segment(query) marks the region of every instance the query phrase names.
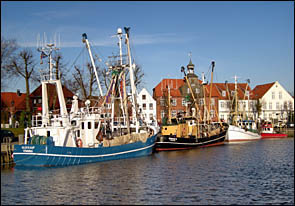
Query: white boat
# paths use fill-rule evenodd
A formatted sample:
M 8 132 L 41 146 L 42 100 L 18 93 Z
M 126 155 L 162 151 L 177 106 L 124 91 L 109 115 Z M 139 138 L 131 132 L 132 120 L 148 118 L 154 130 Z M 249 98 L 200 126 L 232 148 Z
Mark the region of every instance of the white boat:
M 241 126 L 229 125 L 229 128 L 226 137 L 225 141 L 228 143 L 233 143 L 250 141 L 257 140 L 261 139 L 261 137 L 259 133 L 255 132 L 252 131 L 254 130 L 245 129 L 247 128 L 242 128 Z
M 225 140 L 226 143 L 239 143 L 262 139 L 261 138 L 261 136 L 259 133 L 257 129 L 256 122 L 252 120 L 242 120 L 241 117 L 238 112 L 238 105 L 237 84 L 237 78 L 235 75 L 235 91 L 234 100 L 235 104 L 234 106 L 235 110 L 233 116 L 233 120 L 232 124 L 229 124 L 229 126 L 227 134 Z
M 142 157 L 140 156 L 150 155 L 153 151 L 158 131 L 158 127 L 145 124 L 141 120 L 139 112 L 137 111 L 136 102 L 137 91 L 134 82 L 133 73 L 135 66 L 131 61 L 129 45 L 129 29 L 124 27 L 126 34 L 119 28 L 117 32 L 120 52 L 119 59 L 116 63 L 110 65 L 109 69 L 112 71 L 112 83 L 106 95 L 104 96 L 100 87 L 101 98 L 103 99 L 103 104 L 92 108 L 90 100 L 86 100 L 84 108 L 78 108 L 78 97 L 74 95 L 72 103 L 72 108 L 70 112 L 67 111 L 60 78 L 53 75 L 53 67 L 51 54 L 54 49 L 53 44 L 47 45 L 46 50 L 42 47 L 42 52 L 48 52 L 49 62 L 49 73 L 47 70 L 42 76 L 42 114 L 33 117 L 33 122 L 31 127 L 25 129 L 25 143 L 21 145 L 15 145 L 13 155 L 16 166 L 64 166 L 90 163 L 127 158 Z M 56 85 L 60 109 L 59 114 L 49 110 L 48 103 L 49 96 L 47 92 L 48 83 Z M 129 72 L 132 92 L 132 97 L 127 97 L 125 76 L 127 68 Z M 83 42 L 86 44 L 94 69 L 95 67 L 88 40 L 86 34 L 83 34 Z M 124 36 L 128 54 L 124 55 L 128 57 L 123 65 L 122 42 Z M 112 105 L 111 109 L 107 107 L 105 103 L 108 103 Z M 128 114 L 128 109 L 132 110 L 132 115 Z M 98 74 L 96 73 L 97 83 L 99 84 Z M 106 116 L 103 114 L 111 114 Z

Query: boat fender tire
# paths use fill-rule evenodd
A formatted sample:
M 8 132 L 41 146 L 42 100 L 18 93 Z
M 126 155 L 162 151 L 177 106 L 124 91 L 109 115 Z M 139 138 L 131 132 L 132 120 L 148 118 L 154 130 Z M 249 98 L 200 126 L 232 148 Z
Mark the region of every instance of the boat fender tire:
M 81 139 L 77 139 L 77 147 L 80 147 L 80 149 L 83 145 L 83 143 Z

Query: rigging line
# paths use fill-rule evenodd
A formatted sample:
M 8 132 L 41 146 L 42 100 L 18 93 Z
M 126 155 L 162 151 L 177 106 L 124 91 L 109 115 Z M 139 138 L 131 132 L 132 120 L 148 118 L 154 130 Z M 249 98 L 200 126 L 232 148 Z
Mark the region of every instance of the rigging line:
M 82 47 L 82 49 L 80 53 L 73 63 L 69 68 L 70 68 L 69 71 L 71 69 L 76 62 L 83 52 L 85 48 L 86 47 Z

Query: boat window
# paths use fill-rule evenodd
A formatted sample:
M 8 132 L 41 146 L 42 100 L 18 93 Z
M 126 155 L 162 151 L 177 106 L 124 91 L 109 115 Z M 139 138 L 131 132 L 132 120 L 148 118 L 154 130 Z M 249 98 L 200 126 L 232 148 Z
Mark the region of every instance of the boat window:
M 84 129 L 84 123 L 83 121 L 81 125 L 82 129 Z
M 71 125 L 74 126 L 76 126 L 76 121 L 71 121 Z
M 80 130 L 77 130 L 77 137 L 80 137 Z
M 91 129 L 91 122 L 88 122 L 88 129 Z
M 47 137 L 51 136 L 50 135 L 50 131 L 47 131 Z

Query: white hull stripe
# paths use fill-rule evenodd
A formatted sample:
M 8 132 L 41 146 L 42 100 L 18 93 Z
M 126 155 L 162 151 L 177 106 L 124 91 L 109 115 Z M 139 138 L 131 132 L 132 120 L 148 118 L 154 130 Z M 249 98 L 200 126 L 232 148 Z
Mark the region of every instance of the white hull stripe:
M 128 151 L 121 152 L 109 154 L 99 155 L 71 155 L 55 154 L 38 153 L 12 153 L 15 155 L 33 155 L 46 156 L 63 157 L 67 157 L 84 158 L 94 158 L 99 157 L 112 156 L 124 154 L 129 153 L 135 152 L 147 149 L 154 146 L 155 144 L 155 143 L 153 144 L 143 148 L 137 149 L 132 150 Z

